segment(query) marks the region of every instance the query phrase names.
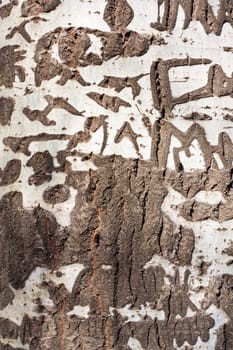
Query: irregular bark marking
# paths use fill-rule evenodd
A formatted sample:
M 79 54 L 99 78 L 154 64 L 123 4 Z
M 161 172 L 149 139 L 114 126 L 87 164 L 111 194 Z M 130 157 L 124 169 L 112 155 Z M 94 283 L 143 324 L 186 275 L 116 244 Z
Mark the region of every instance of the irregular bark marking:
M 120 92 L 125 88 L 130 87 L 132 91 L 133 97 L 133 99 L 139 95 L 141 90 L 141 86 L 138 84 L 138 80 L 147 75 L 149 74 L 140 74 L 134 77 L 123 77 L 125 78 L 120 77 L 108 76 L 104 76 L 104 78 L 98 85 L 98 86 L 106 88 L 114 88 L 116 92 Z
M 137 141 L 137 139 L 139 135 L 134 132 L 129 122 L 124 122 L 124 123 L 120 129 L 118 131 L 114 139 L 114 142 L 117 143 L 121 142 L 121 140 L 125 137 L 129 138 L 133 145 L 139 157 L 141 157 L 140 153 L 139 152 L 139 147 Z
M 47 126 L 54 125 L 57 123 L 53 120 L 48 120 L 47 116 L 52 110 L 57 108 L 66 110 L 67 111 L 73 115 L 79 116 L 83 116 L 84 111 L 81 112 L 79 111 L 69 103 L 68 104 L 67 100 L 61 97 L 54 97 L 50 95 L 49 95 L 44 96 L 44 97 L 48 104 L 47 105 L 42 111 L 36 110 L 32 110 L 27 107 L 23 109 L 23 113 L 26 115 L 29 120 L 34 121 L 36 120 Z
M 131 107 L 131 104 L 124 100 L 116 96 L 109 96 L 105 94 L 101 94 L 94 92 L 91 92 L 87 93 L 87 96 L 92 99 L 102 107 L 106 109 L 108 109 L 114 112 L 119 112 L 119 109 L 121 106 L 126 107 Z
M 207 34 L 213 33 L 216 35 L 220 35 L 224 24 L 229 23 L 233 28 L 233 20 L 232 15 L 233 9 L 233 5 L 231 0 L 220 0 L 217 15 L 215 16 L 214 12 L 211 6 L 208 2 L 208 0 L 201 0 L 197 1 L 191 0 L 158 0 L 158 17 L 156 22 L 151 23 L 151 28 L 152 27 L 160 31 L 166 31 L 172 32 L 176 25 L 177 17 L 180 6 L 184 12 L 185 19 L 184 17 L 183 29 L 187 29 L 189 26 L 192 20 L 200 21 L 203 28 Z M 161 19 L 161 14 L 160 10 L 161 6 L 164 6 L 163 14 Z
M 6 39 L 12 39 L 16 33 L 18 33 L 23 37 L 26 42 L 30 43 L 34 41 L 31 37 L 27 30 L 25 29 L 26 25 L 32 21 L 38 23 L 36 22 L 43 21 L 47 21 L 46 19 L 39 17 L 34 17 L 29 20 L 25 20 L 17 26 L 13 27 L 10 32 L 10 33 L 6 35 Z
M 105 20 L 105 21 L 109 26 L 112 31 L 122 30 L 126 28 L 128 24 L 133 20 L 134 14 L 133 10 L 126 0 L 107 0 L 107 5 L 105 6 L 103 19 Z
M 51 32 L 44 34 L 37 42 L 34 58 L 36 63 L 35 74 L 35 80 L 36 86 L 40 86 L 43 80 L 49 80 L 58 75 L 62 75 L 58 83 L 64 85 L 68 79 L 76 79 L 82 85 L 89 85 L 83 79 L 74 67 L 83 67 L 91 65 L 100 65 L 105 61 L 117 56 L 130 57 L 143 56 L 149 49 L 150 45 L 155 45 L 156 41 L 153 35 L 144 35 L 133 31 L 119 32 L 105 32 L 88 28 L 75 28 L 77 27 L 64 28 L 58 27 Z M 100 39 L 102 46 L 100 55 L 91 48 L 92 43 L 90 34 L 95 36 L 98 41 Z M 55 43 L 58 45 L 58 53 L 61 63 L 52 56 Z M 48 48 L 47 42 L 51 43 Z
M 61 3 L 61 1 L 59 0 L 53 0 L 39 1 L 39 2 L 36 0 L 24 0 L 21 6 L 21 12 L 23 17 L 33 16 L 37 16 L 38 14 L 42 12 L 46 13 L 55 10 Z
M 0 186 L 4 186 L 9 185 L 15 182 L 19 177 L 21 173 L 21 160 L 15 159 L 11 159 L 13 160 L 8 161 L 4 169 L 2 170 L 0 167 Z
M 210 97 L 216 96 L 220 97 L 225 96 L 232 96 L 233 88 L 233 72 L 230 78 L 225 75 L 220 65 L 216 64 L 210 66 L 208 73 L 208 80 L 205 86 L 186 93 L 176 98 L 172 96 L 171 86 L 170 84 L 168 72 L 171 67 L 188 66 L 204 64 L 210 64 L 211 60 L 202 58 L 198 59 L 190 58 L 184 59 L 172 59 L 164 61 L 157 61 L 152 64 L 150 74 L 151 79 L 152 95 L 155 108 L 161 111 L 165 111 L 166 116 L 170 115 L 175 105 Z
M 205 129 L 198 124 L 199 123 L 195 123 L 185 132 L 181 131 L 172 124 L 164 121 L 160 129 L 160 137 L 159 141 L 156 146 L 158 157 L 159 167 L 165 168 L 167 164 L 168 155 L 170 147 L 171 137 L 174 136 L 179 140 L 182 146 L 178 148 L 173 148 L 173 158 L 175 163 L 176 171 L 182 171 L 183 167 L 181 163 L 179 155 L 180 151 L 184 150 L 187 157 L 191 156 L 189 148 L 195 138 L 197 140 L 200 146 L 204 159 L 205 165 L 207 169 L 212 166 L 218 168 L 214 155 L 214 152 L 218 154 L 220 158 L 224 168 L 231 168 L 232 166 L 233 157 L 232 153 L 233 147 L 233 143 L 230 137 L 227 133 L 223 132 L 219 134 L 218 145 L 211 145 L 207 139 L 205 133 Z
M 15 5 L 17 5 L 17 0 L 16 0 L 12 1 L 13 2 L 7 4 L 0 7 L 0 15 L 1 19 L 3 19 L 9 16 L 10 16 L 12 10 Z
M 24 82 L 26 77 L 24 68 L 21 66 L 15 64 L 15 63 L 24 59 L 25 57 L 26 50 L 17 50 L 19 47 L 19 45 L 9 45 L 2 47 L 0 50 L 0 63 L 1 61 L 0 70 L 0 86 L 4 85 L 7 88 L 12 88 L 15 81 L 15 77 L 18 76 L 20 82 Z
M 52 140 L 68 140 L 70 139 L 70 135 L 64 134 L 52 134 L 43 133 L 36 135 L 32 136 L 18 137 L 8 137 L 3 139 L 3 141 L 4 145 L 10 148 L 14 153 L 21 152 L 30 157 L 31 153 L 29 150 L 29 147 L 32 142 L 42 142 Z
M 0 123 L 2 126 L 9 125 L 11 121 L 11 119 L 15 104 L 15 100 L 11 97 L 0 97 Z
M 43 195 L 44 201 L 53 205 L 67 201 L 69 199 L 70 195 L 69 187 L 65 185 L 61 184 L 59 184 L 52 187 L 47 188 L 44 192 Z

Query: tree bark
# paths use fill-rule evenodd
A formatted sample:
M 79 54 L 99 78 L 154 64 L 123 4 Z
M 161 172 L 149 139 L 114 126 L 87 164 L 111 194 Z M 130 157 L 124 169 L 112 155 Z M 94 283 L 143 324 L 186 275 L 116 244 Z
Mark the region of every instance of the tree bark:
M 233 73 L 233 6 L 232 1 L 154 0 L 141 1 L 123 0 L 46 0 L 2 0 L 0 4 L 0 16 L 2 29 L 0 51 L 0 143 L 1 147 L 0 180 L 0 350 L 44 350 L 48 349 L 71 350 L 233 350 L 233 345 L 233 242 L 232 238 L 233 210 L 232 169 Z

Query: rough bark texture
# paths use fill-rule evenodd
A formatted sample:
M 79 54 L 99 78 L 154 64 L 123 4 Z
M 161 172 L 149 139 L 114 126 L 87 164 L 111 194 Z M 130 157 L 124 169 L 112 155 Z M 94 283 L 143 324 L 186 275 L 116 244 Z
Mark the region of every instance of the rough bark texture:
M 18 1 L 0 1 L 0 15 L 3 31 L 0 48 L 0 150 L 2 155 L 0 168 L 0 349 L 57 350 L 233 350 L 233 241 L 232 237 L 233 217 L 232 161 L 233 81 L 233 5 L 231 0 L 211 1 L 204 0 L 92 1 L 76 0 L 68 2 L 57 0 L 24 0 Z M 200 49 L 200 37 L 207 47 Z

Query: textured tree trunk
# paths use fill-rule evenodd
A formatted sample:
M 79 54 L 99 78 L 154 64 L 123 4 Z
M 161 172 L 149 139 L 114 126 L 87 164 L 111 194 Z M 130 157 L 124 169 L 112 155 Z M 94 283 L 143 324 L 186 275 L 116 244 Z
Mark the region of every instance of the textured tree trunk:
M 233 0 L 3 0 L 0 4 L 1 35 L 0 42 L 0 248 L 0 349 L 57 350 L 233 350 L 233 202 L 232 176 L 233 146 L 232 142 L 233 102 Z

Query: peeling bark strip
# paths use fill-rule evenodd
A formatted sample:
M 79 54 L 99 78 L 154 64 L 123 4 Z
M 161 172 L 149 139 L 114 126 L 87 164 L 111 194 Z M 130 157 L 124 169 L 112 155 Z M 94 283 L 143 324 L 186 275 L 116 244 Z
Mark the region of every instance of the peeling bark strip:
M 0 54 L 0 222 L 0 349 L 9 350 L 208 350 L 233 350 L 233 238 L 233 185 L 233 62 L 231 58 L 233 49 L 233 0 L 129 0 L 86 1 L 80 0 L 0 0 L 0 13 L 2 38 Z

